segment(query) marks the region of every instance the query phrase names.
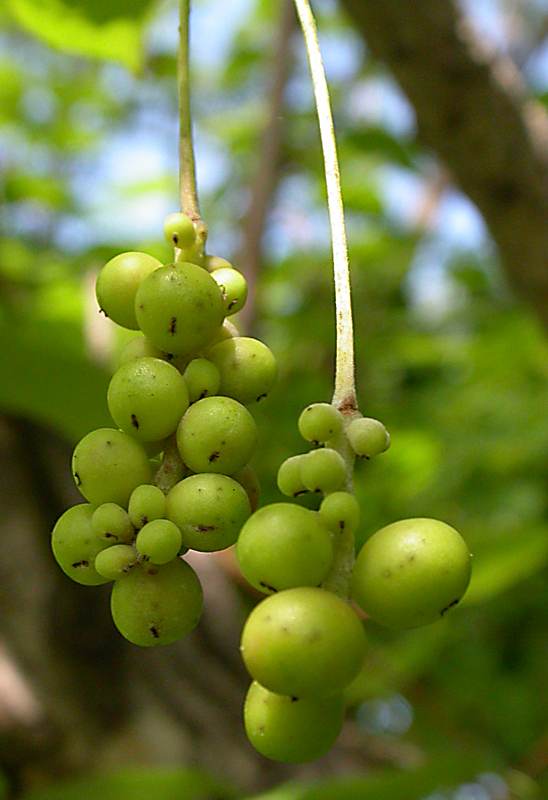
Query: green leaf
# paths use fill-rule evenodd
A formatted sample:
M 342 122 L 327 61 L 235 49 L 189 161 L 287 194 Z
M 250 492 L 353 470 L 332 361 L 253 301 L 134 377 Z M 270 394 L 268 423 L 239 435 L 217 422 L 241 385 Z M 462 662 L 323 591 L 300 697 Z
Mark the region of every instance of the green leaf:
M 107 4 L 102 1 L 94 12 L 95 4 L 90 2 L 74 4 L 60 0 L 8 0 L 8 8 L 16 22 L 29 33 L 37 37 L 53 48 L 76 55 L 103 60 L 120 62 L 135 72 L 140 68 L 142 61 L 141 29 L 143 12 L 149 5 L 142 0 L 132 5 L 127 2 L 110 4 L 110 13 L 106 14 Z
M 186 800 L 210 800 L 214 797 L 218 800 L 230 800 L 236 797 L 234 790 L 217 781 L 206 773 L 196 769 L 169 770 L 155 769 L 140 770 L 126 770 L 111 774 L 90 777 L 61 783 L 25 794 L 23 800 L 121 800 L 126 797 L 135 800 L 174 800 L 178 798 Z

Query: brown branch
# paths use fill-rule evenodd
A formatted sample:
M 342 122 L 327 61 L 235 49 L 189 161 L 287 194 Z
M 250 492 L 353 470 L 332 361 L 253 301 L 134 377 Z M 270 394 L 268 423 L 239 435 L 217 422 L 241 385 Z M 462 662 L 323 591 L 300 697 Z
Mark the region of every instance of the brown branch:
M 279 163 L 283 140 L 284 121 L 283 112 L 285 90 L 290 72 L 292 33 L 296 26 L 296 19 L 292 0 L 283 0 L 272 56 L 273 69 L 268 97 L 268 116 L 259 148 L 258 165 L 250 191 L 250 200 L 243 224 L 242 243 L 237 263 L 241 266 L 247 280 L 249 290 L 247 303 L 239 316 L 244 330 L 252 330 L 255 314 L 255 296 L 257 277 L 260 271 L 263 254 L 263 237 L 266 221 L 279 180 Z
M 474 37 L 462 19 L 454 1 L 422 0 L 409 4 L 394 0 L 365 3 L 361 0 L 341 0 L 374 56 L 386 62 L 415 108 L 420 138 L 425 145 L 433 149 L 446 164 L 455 180 L 480 210 L 498 247 L 508 278 L 518 295 L 532 306 L 548 326 L 548 118 L 541 106 L 529 98 L 518 71 L 510 59 L 486 50 Z

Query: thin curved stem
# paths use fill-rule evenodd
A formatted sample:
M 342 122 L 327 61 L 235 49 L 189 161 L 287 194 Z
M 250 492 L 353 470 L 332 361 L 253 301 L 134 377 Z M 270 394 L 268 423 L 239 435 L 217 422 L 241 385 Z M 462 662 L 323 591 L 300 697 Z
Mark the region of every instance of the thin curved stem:
M 334 394 L 332 402 L 344 413 L 352 414 L 356 409 L 353 324 L 348 253 L 335 133 L 328 87 L 318 39 L 317 29 L 309 0 L 294 0 L 304 37 L 311 74 L 318 116 L 324 161 L 332 244 L 336 318 L 336 362 Z

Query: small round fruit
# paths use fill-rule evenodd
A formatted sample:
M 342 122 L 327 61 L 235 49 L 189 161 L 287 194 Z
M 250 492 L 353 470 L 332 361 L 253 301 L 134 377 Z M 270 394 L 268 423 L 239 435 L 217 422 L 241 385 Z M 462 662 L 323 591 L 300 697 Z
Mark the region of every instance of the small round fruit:
M 237 336 L 217 343 L 208 349 L 207 357 L 217 365 L 221 376 L 220 393 L 233 398 L 244 404 L 257 402 L 266 397 L 274 384 L 277 373 L 277 369 L 275 359 L 270 349 L 260 341 L 252 338 Z
M 163 265 L 157 259 L 145 253 L 137 252 L 126 252 L 118 255 L 111 259 L 101 270 L 97 278 L 96 289 L 97 300 L 102 311 L 115 322 L 123 327 L 135 330 L 139 328 L 134 308 L 136 292 L 143 280 Z
M 163 358 L 167 355 L 157 348 L 143 335 L 138 335 L 133 338 L 123 347 L 117 360 L 117 364 L 118 368 L 135 359 L 144 357 Z
M 187 386 L 182 376 L 174 366 L 157 358 L 143 357 L 132 361 L 119 368 L 110 381 L 107 397 L 109 410 L 114 421 L 122 430 L 143 441 L 155 441 L 164 439 L 174 432 L 181 417 L 189 406 L 189 400 Z
M 308 490 L 329 493 L 339 490 L 346 480 L 346 467 L 342 456 L 335 450 L 328 448 L 314 450 L 305 455 L 301 464 L 301 475 L 303 483 Z
M 190 403 L 193 403 L 207 396 L 212 396 L 217 394 L 220 386 L 220 374 L 218 369 L 210 360 L 203 358 L 195 358 L 186 367 L 184 371 L 183 376 L 187 386 Z
M 337 491 L 326 496 L 321 503 L 319 511 L 320 515 L 329 529 L 335 533 L 343 531 L 353 533 L 358 529 L 360 518 L 360 506 L 355 496 L 349 492 Z
M 100 551 L 109 546 L 109 542 L 100 540 L 93 532 L 91 521 L 94 508 L 89 504 L 80 504 L 67 509 L 58 520 L 53 530 L 51 543 L 54 556 L 57 562 L 66 575 L 76 582 L 85 585 L 100 585 L 108 581 L 95 570 L 94 563 L 97 555 Z
M 226 267 L 217 269 L 212 272 L 212 276 L 220 288 L 224 304 L 226 316 L 230 316 L 236 313 L 242 309 L 246 301 L 248 292 L 247 282 L 242 273 L 235 269 Z
M 213 345 L 225 340 L 240 336 L 240 332 L 231 320 L 225 319 L 222 325 L 215 332 L 208 344 L 206 350 L 212 347 Z
M 137 554 L 134 548 L 125 544 L 118 544 L 101 551 L 96 557 L 95 562 L 95 569 L 100 575 L 108 580 L 118 580 L 128 575 L 130 570 L 134 567 L 137 562 Z
M 251 510 L 254 511 L 258 508 L 261 490 L 259 479 L 255 470 L 250 465 L 246 465 L 240 470 L 232 475 L 233 479 L 237 481 L 243 487 L 247 494 L 250 502 Z
M 355 564 L 352 583 L 353 597 L 363 610 L 377 622 L 391 628 L 411 628 L 431 623 L 442 618 L 449 609 L 457 604 L 465 592 L 470 579 L 471 567 L 471 556 L 465 541 L 455 529 L 438 520 L 419 518 L 398 521 L 379 530 L 366 542 L 360 552 Z
M 256 682 L 253 682 L 246 697 L 244 708 L 244 722 L 246 733 L 253 747 L 264 756 L 273 760 L 288 763 L 298 763 L 315 760 L 327 752 L 334 743 L 340 732 L 344 717 L 344 704 L 342 696 L 338 694 L 329 697 L 309 698 L 300 698 L 281 695 L 269 691 Z
M 164 223 L 164 233 L 167 242 L 181 249 L 192 247 L 196 239 L 196 231 L 193 223 L 189 216 L 181 212 L 176 212 L 168 215 Z
M 299 697 L 325 696 L 339 692 L 356 676 L 362 665 L 365 647 L 365 639 L 362 624 L 351 608 L 335 594 L 319 588 L 300 587 L 283 591 L 265 598 L 250 614 L 243 630 L 241 650 L 246 667 L 254 679 L 273 692 Z
M 72 456 L 72 473 L 78 489 L 87 500 L 95 505 L 110 502 L 126 507 L 131 493 L 136 486 L 151 481 L 151 468 L 145 451 L 137 441 L 123 431 L 107 428 L 102 428 L 87 434 L 77 445 Z
M 242 526 L 251 513 L 250 503 L 246 493 L 242 486 L 234 480 L 224 475 L 203 473 L 188 477 L 174 486 L 167 496 L 167 516 L 181 531 L 183 544 L 190 549 L 205 552 L 221 550 L 234 544 Z
M 143 647 L 171 644 L 189 632 L 197 625 L 202 611 L 203 595 L 199 580 L 192 568 L 179 557 L 164 566 L 156 566 L 148 563 L 135 567 L 123 580 L 115 582 L 111 597 L 111 610 L 114 623 L 121 634 L 132 643 Z
M 243 576 L 258 590 L 268 594 L 300 586 L 319 586 L 327 576 L 333 560 L 333 548 L 331 534 L 316 512 L 288 503 L 278 503 L 265 506 L 254 513 L 243 526 L 237 542 L 237 557 Z
M 313 442 L 317 444 L 326 442 L 336 436 L 342 431 L 343 421 L 342 414 L 332 405 L 328 403 L 315 403 L 306 407 L 301 414 L 298 421 L 298 428 L 301 435 L 306 441 Z
M 151 521 L 164 518 L 166 510 L 166 497 L 159 487 L 150 484 L 146 484 L 136 487 L 132 493 L 129 500 L 128 511 L 129 517 L 135 528 L 139 529 Z
M 139 326 L 143 332 L 154 345 L 167 353 L 178 355 L 190 355 L 207 345 L 223 322 L 224 310 L 222 298 L 216 283 L 205 269 L 189 262 L 182 262 L 153 271 L 140 285 L 135 300 L 135 311 Z
M 233 265 L 227 260 L 219 256 L 209 255 L 205 255 L 205 265 L 206 269 L 210 272 L 223 268 L 233 268 Z
M 346 434 L 349 442 L 356 455 L 368 458 L 373 457 L 387 450 L 390 444 L 390 436 L 384 425 L 377 419 L 361 417 L 352 421 L 346 430 Z
M 280 465 L 277 476 L 277 484 L 281 493 L 290 497 L 296 497 L 307 492 L 308 490 L 303 483 L 301 475 L 301 468 L 305 454 L 293 456 L 288 458 Z
M 216 472 L 230 475 L 238 471 L 250 460 L 257 442 L 257 429 L 255 421 L 247 409 L 237 401 L 223 396 L 204 398 L 191 405 L 182 419 L 177 430 L 177 445 L 184 463 L 194 472 Z
M 146 524 L 139 532 L 136 539 L 136 547 L 139 554 L 149 559 L 153 564 L 162 565 L 171 561 L 176 557 L 180 550 L 182 543 L 181 533 L 178 527 L 172 521 L 165 519 L 156 519 Z
M 121 506 L 111 502 L 107 502 L 98 506 L 93 513 L 91 522 L 93 531 L 96 536 L 110 545 L 121 543 L 128 543 L 132 541 L 134 534 L 134 529 L 127 511 Z

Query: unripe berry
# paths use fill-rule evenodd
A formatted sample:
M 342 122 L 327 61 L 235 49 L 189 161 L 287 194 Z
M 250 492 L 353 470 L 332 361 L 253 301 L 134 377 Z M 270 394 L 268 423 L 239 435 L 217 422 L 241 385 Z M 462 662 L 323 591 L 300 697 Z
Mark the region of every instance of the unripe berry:
M 118 544 L 101 551 L 96 557 L 95 562 L 95 569 L 100 575 L 108 580 L 119 580 L 128 575 L 131 569 L 137 563 L 137 554 L 134 548 L 125 544 Z
M 118 255 L 111 259 L 101 270 L 97 278 L 96 289 L 97 300 L 102 311 L 115 322 L 123 327 L 135 330 L 139 328 L 134 306 L 136 293 L 143 280 L 152 272 L 163 266 L 156 258 L 145 253 L 137 252 L 126 252 Z
M 303 482 L 301 472 L 301 468 L 303 461 L 306 457 L 303 453 L 287 459 L 280 465 L 277 476 L 277 484 L 281 493 L 290 497 L 296 497 L 308 491 Z
M 329 529 L 335 533 L 340 532 L 344 530 L 348 532 L 353 533 L 357 530 L 360 518 L 360 509 L 359 504 L 354 495 L 348 492 L 340 491 L 336 491 L 326 496 L 321 503 L 319 511 L 320 515 Z
M 314 450 L 305 455 L 301 463 L 301 475 L 303 483 L 308 490 L 326 493 L 337 491 L 344 483 L 346 479 L 346 468 L 344 460 L 337 451 L 329 448 Z
M 227 316 L 231 316 L 241 310 L 246 302 L 248 290 L 247 282 L 243 274 L 236 270 L 231 268 L 219 268 L 212 272 L 212 276 L 220 288 L 225 308 L 225 312 Z
M 196 237 L 196 231 L 192 221 L 189 216 L 181 212 L 176 212 L 169 215 L 164 222 L 164 231 L 167 242 L 180 249 L 190 248 L 194 244 Z
M 353 420 L 345 431 L 349 442 L 356 455 L 368 458 L 373 457 L 387 450 L 390 444 L 390 437 L 384 425 L 377 419 L 361 417 Z
M 319 444 L 328 441 L 341 432 L 343 424 L 343 419 L 342 415 L 333 405 L 326 403 L 315 403 L 306 407 L 301 414 L 298 421 L 298 427 L 301 435 L 305 440 Z

